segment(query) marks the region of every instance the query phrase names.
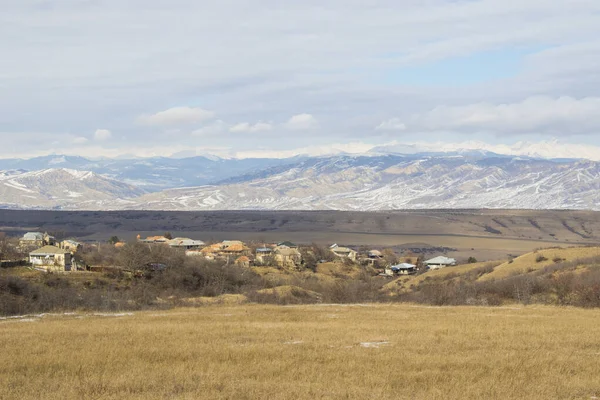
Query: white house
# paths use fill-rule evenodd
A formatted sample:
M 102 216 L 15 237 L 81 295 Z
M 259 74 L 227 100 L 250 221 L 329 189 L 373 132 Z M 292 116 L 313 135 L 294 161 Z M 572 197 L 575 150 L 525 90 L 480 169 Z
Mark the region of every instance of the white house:
M 41 268 L 50 271 L 70 271 L 73 269 L 72 260 L 72 255 L 70 251 L 54 246 L 45 246 L 29 253 L 29 262 L 35 267 Z
M 341 247 L 336 244 L 333 244 L 330 248 L 330 249 L 337 257 L 351 259 L 349 260 L 355 261 L 358 253 L 354 250 L 347 247 Z
M 457 263 L 455 259 L 454 258 L 450 258 L 443 256 L 439 256 L 425 261 L 424 263 L 428 268 L 433 269 L 438 269 L 450 266 L 455 266 Z
M 206 244 L 200 240 L 195 240 L 187 238 L 173 238 L 175 239 L 168 240 L 167 243 L 170 247 L 188 250 L 198 250 Z

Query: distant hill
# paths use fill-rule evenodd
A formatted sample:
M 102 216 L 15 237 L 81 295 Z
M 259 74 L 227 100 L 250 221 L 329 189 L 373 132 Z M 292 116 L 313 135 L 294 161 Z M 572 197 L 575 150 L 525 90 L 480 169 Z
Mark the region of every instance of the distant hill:
M 600 210 L 600 163 L 586 160 L 548 160 L 471 152 L 464 154 L 437 154 L 340 156 L 285 159 L 222 160 L 199 157 L 178 160 L 163 158 L 139 160 L 114 160 L 92 161 L 79 158 L 58 157 L 27 160 L 0 160 L 0 166 L 12 168 L 0 172 L 1 181 L 0 205 L 4 207 L 106 210 L 132 209 L 167 210 L 362 210 L 489 208 L 518 209 L 559 209 Z M 103 184 L 82 185 L 80 177 L 93 172 L 94 180 L 102 180 Z M 54 167 L 32 171 L 27 168 L 50 164 Z

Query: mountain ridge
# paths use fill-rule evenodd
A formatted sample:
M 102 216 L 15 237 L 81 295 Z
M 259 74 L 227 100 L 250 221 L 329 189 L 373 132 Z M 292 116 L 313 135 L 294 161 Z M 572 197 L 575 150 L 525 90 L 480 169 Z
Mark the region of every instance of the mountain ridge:
M 278 164 L 255 169 L 255 161 L 247 164 L 251 169 L 211 184 L 178 186 L 187 170 L 171 170 L 174 181 L 164 189 L 131 184 L 132 178 L 124 171 L 122 180 L 107 174 L 64 168 L 48 168 L 38 171 L 10 170 L 0 172 L 0 207 L 114 210 L 132 210 L 137 209 L 162 210 L 368 210 L 471 208 L 551 209 L 600 210 L 600 162 L 585 160 L 548 160 L 524 157 L 509 157 L 485 154 L 455 154 L 433 155 L 427 154 L 398 155 L 390 154 L 377 156 L 349 155 L 278 160 Z M 155 179 L 162 182 L 166 177 L 158 166 Z M 197 171 L 198 175 L 210 175 L 212 164 L 207 169 Z M 150 173 L 155 165 L 149 161 L 144 161 Z

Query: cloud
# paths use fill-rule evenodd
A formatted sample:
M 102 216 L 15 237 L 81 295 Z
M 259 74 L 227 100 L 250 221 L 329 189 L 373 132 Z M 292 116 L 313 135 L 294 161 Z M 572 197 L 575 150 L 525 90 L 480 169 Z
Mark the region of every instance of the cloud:
M 194 124 L 204 122 L 213 119 L 216 114 L 212 111 L 206 110 L 201 108 L 183 107 L 175 107 L 150 115 L 143 115 L 138 118 L 138 122 L 144 125 L 155 126 L 173 126 Z
M 110 130 L 103 129 L 99 129 L 95 131 L 94 135 L 94 139 L 97 141 L 103 141 L 107 140 L 111 138 L 112 134 Z
M 228 131 L 235 133 L 252 133 L 268 131 L 272 130 L 273 128 L 272 124 L 263 122 L 258 122 L 254 124 L 251 124 L 247 122 L 239 123 L 231 127 Z
M 300 114 L 292 116 L 284 125 L 286 129 L 293 130 L 309 130 L 314 129 L 318 126 L 318 122 L 316 118 L 310 114 L 304 113 L 305 114 Z
M 391 118 L 391 119 L 384 121 L 377 126 L 375 130 L 394 131 L 402 131 L 406 130 L 406 125 L 398 118 Z
M 191 132 L 191 136 L 211 136 L 218 135 L 222 134 L 226 132 L 228 127 L 226 123 L 221 120 L 217 120 L 210 124 L 197 129 Z
M 243 159 L 250 158 L 275 158 L 280 159 L 293 157 L 301 155 L 314 157 L 341 154 L 362 154 L 366 153 L 375 147 L 374 145 L 361 142 L 352 142 L 350 143 L 335 143 L 319 146 L 311 146 L 298 148 L 287 150 L 275 150 L 271 149 L 251 150 L 240 151 L 233 153 L 234 157 Z
M 73 138 L 73 143 L 76 144 L 84 144 L 88 142 L 88 139 L 85 137 L 80 137 L 82 136 Z
M 600 2 L 596 0 L 560 1 L 526 0 L 455 0 L 375 0 L 368 2 L 342 0 L 289 2 L 275 8 L 270 0 L 255 0 L 249 8 L 244 0 L 214 2 L 173 1 L 166 10 L 155 1 L 130 0 L 125 2 L 64 0 L 49 9 L 31 1 L 11 2 L 1 10 L 0 34 L 12 38 L 2 43 L 0 115 L 2 129 L 13 132 L 45 132 L 55 136 L 61 132 L 92 132 L 99 126 L 109 127 L 116 132 L 126 132 L 126 137 L 108 143 L 126 150 L 145 142 L 158 147 L 178 138 L 150 134 L 148 127 L 156 128 L 156 133 L 180 127 L 190 141 L 188 131 L 200 136 L 227 133 L 234 123 L 249 121 L 248 131 L 257 120 L 274 121 L 272 130 L 306 128 L 302 121 L 285 122 L 290 116 L 308 110 L 319 117 L 319 144 L 355 140 L 368 131 L 406 124 L 406 132 L 429 130 L 427 121 L 411 118 L 437 109 L 481 105 L 492 108 L 504 103 L 513 105 L 528 97 L 540 94 L 555 99 L 565 95 L 578 100 L 600 93 Z M 243 142 L 243 135 L 224 134 L 210 140 L 216 145 L 231 146 L 244 151 L 259 147 L 258 141 Z M 464 140 L 458 133 L 484 130 L 503 133 L 505 126 L 454 124 L 451 140 Z M 303 146 L 298 135 L 281 135 L 281 150 Z M 221 131 L 209 124 L 218 118 L 229 122 Z M 565 127 L 557 125 L 539 131 L 552 135 Z M 47 147 L 36 141 L 26 146 L 42 151 Z M 387 117 L 398 117 L 398 123 L 382 124 Z M 212 40 L 190 41 L 190 37 L 208 37 Z M 4 146 L 15 139 L 2 137 Z M 40 110 L 32 120 L 31 109 Z M 130 21 L 136 21 L 133 35 Z M 439 130 L 443 122 L 432 124 Z
M 542 96 L 528 98 L 520 102 L 500 104 L 478 103 L 460 106 L 443 106 L 437 107 L 428 112 L 413 115 L 407 118 L 406 123 L 407 128 L 412 131 L 455 131 L 467 133 L 472 132 L 487 132 L 507 134 L 517 134 L 540 133 L 561 135 L 566 134 L 600 133 L 600 97 L 590 97 L 579 99 L 571 97 L 564 97 L 554 98 Z

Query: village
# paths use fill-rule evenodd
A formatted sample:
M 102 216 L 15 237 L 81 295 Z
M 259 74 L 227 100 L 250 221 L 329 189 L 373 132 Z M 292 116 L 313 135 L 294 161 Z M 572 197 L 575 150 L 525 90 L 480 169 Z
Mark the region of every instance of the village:
M 428 271 L 457 265 L 457 260 L 442 255 L 428 259 L 409 251 L 405 251 L 400 254 L 389 248 L 354 248 L 333 244 L 326 246 L 312 245 L 300 245 L 287 241 L 272 243 L 247 243 L 237 240 L 226 240 L 216 243 L 206 243 L 201 240 L 182 237 L 173 237 L 170 233 L 142 238 L 139 234 L 134 242 L 124 242 L 114 236 L 104 243 L 95 242 L 89 243 L 72 239 L 59 240 L 48 233 L 36 232 L 27 232 L 17 240 L 9 241 L 3 246 L 5 254 L 1 254 L 2 266 L 26 265 L 34 269 L 47 272 L 74 273 L 81 271 L 101 272 L 111 268 L 125 270 L 133 273 L 147 270 L 158 271 L 169 267 L 165 263 L 151 258 L 154 250 L 169 249 L 177 254 L 217 263 L 225 266 L 230 265 L 247 268 L 254 267 L 271 267 L 287 271 L 314 270 L 318 264 L 329 262 L 338 262 L 369 267 L 373 274 L 386 277 L 392 277 L 400 275 L 412 275 Z M 128 250 L 134 247 L 141 256 L 126 265 L 106 265 L 106 260 L 102 258 L 103 254 Z M 7 257 L 8 253 L 13 254 L 12 259 Z

